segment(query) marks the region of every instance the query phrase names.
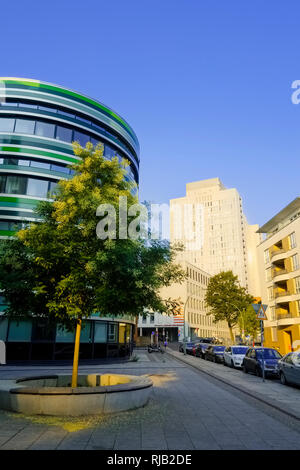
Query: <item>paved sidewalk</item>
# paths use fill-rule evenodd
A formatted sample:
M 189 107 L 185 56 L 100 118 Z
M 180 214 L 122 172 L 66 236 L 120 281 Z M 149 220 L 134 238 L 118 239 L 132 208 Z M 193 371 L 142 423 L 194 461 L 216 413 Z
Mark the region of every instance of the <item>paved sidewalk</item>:
M 210 375 L 215 378 L 220 379 L 230 385 L 232 385 L 242 391 L 246 392 L 255 398 L 258 398 L 268 404 L 294 416 L 295 418 L 300 419 L 300 387 L 284 386 L 276 379 L 267 379 L 263 383 L 263 379 L 249 373 L 247 375 L 240 370 L 227 367 L 221 364 L 213 363 L 191 355 L 185 355 L 168 347 L 167 354 L 179 360 L 196 368 L 200 371 Z
M 99 373 L 106 372 L 110 369 L 120 373 L 149 374 L 154 383 L 149 403 L 143 408 L 108 416 L 97 415 L 85 418 L 57 418 L 36 416 L 32 417 L 0 411 L 0 450 L 34 449 L 139 450 L 143 449 L 158 450 L 182 450 L 203 449 L 207 450 L 230 449 L 287 449 L 300 450 L 300 433 L 278 417 L 269 413 L 265 405 L 256 406 L 256 401 L 249 399 L 239 392 L 233 392 L 226 386 L 195 370 L 168 354 L 150 354 L 138 351 L 139 360 L 118 365 L 92 365 L 80 367 L 79 373 L 95 371 Z M 32 367 L 17 368 L 5 365 L 0 371 L 0 379 L 27 375 L 33 375 Z M 34 375 L 47 374 L 49 370 L 48 366 L 43 370 L 36 370 Z M 66 368 L 55 365 L 56 372 L 62 374 L 66 373 Z M 224 368 L 228 374 L 229 369 Z

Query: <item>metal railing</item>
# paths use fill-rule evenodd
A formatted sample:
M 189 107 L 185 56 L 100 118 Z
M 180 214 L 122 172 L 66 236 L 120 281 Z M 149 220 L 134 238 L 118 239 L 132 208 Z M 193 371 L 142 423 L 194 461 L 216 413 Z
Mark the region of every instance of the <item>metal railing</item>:
M 291 292 L 287 291 L 282 291 L 278 292 L 275 292 L 274 297 L 276 298 L 286 296 L 292 295 Z

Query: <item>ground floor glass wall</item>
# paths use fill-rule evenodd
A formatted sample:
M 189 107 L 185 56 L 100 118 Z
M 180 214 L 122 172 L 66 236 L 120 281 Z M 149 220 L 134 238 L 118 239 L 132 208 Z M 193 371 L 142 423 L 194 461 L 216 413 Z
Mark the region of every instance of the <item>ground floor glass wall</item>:
M 19 360 L 67 360 L 73 358 L 75 333 L 69 331 L 61 325 L 55 325 L 47 323 L 45 319 L 21 320 L 9 320 L 4 317 L 0 319 L 0 339 L 6 343 L 6 353 L 8 361 Z M 109 357 L 124 357 L 129 355 L 132 351 L 133 325 L 125 322 L 124 323 L 111 321 L 91 320 L 87 320 L 82 322 L 82 328 L 80 342 L 80 359 L 93 359 Z

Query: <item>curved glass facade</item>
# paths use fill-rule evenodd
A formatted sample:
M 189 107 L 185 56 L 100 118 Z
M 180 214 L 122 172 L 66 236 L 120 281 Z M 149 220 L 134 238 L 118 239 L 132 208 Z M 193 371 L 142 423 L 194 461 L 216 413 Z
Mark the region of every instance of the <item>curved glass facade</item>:
M 59 86 L 33 80 L 14 78 L 0 78 L 0 237 L 12 236 L 23 222 L 35 220 L 36 215 L 33 211 L 38 201 L 51 198 L 51 193 L 58 181 L 72 176 L 72 171 L 66 166 L 77 160 L 73 153 L 72 142 L 77 140 L 83 147 L 89 141 L 95 145 L 100 141 L 104 146 L 104 155 L 108 158 L 115 156 L 127 159 L 130 163 L 126 178 L 139 184 L 139 143 L 134 131 L 123 118 L 101 103 L 86 96 Z
M 59 180 L 72 178 L 72 170 L 67 166 L 79 160 L 74 156 L 72 142 L 77 141 L 84 147 L 89 141 L 95 145 L 100 142 L 104 145 L 104 157 L 109 158 L 117 156 L 121 159 L 126 158 L 130 163 L 125 179 L 139 183 L 139 144 L 135 133 L 126 121 L 109 108 L 97 101 L 65 88 L 39 81 L 15 78 L 0 78 L 0 239 L 12 236 L 24 223 L 36 220 L 34 209 L 40 200 L 51 199 L 51 193 Z M 47 325 L 43 319 L 25 319 L 16 322 L 1 315 L 6 307 L 4 298 L 0 296 L 0 339 L 6 342 L 8 360 L 71 359 L 73 355 L 74 335 L 58 325 Z M 134 322 L 129 319 L 107 319 L 93 318 L 85 321 L 81 336 L 80 358 L 85 359 L 107 357 L 127 356 L 132 349 Z

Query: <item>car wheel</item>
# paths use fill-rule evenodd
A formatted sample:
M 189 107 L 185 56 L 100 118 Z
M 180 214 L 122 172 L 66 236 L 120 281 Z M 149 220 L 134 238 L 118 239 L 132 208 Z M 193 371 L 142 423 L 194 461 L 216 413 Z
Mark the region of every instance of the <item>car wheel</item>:
M 260 368 L 258 367 L 256 367 L 255 372 L 256 376 L 261 377 L 262 377 L 262 372 Z
M 231 361 L 230 367 L 233 368 L 234 368 L 234 364 L 232 360 Z
M 225 358 L 223 363 L 225 367 L 226 365 L 227 367 L 227 364 Z
M 248 371 L 245 365 L 243 365 L 243 372 L 247 374 L 248 372 Z
M 216 359 L 217 358 L 213 357 L 213 362 L 216 363 Z
M 280 375 L 280 380 L 281 384 L 285 385 L 289 384 L 288 383 L 285 376 L 283 372 L 281 372 Z

